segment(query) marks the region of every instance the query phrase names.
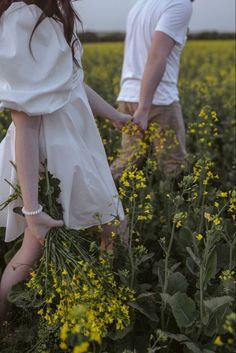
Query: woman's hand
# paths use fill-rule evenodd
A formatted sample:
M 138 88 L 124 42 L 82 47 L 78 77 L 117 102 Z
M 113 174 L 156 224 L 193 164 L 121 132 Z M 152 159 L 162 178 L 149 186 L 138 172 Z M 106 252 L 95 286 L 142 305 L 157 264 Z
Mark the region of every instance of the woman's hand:
M 60 227 L 62 227 L 64 223 L 63 222 L 62 220 L 56 220 L 52 218 L 47 214 L 45 212 L 41 212 L 40 214 L 32 216 L 26 216 L 26 220 L 28 225 L 28 227 L 32 234 L 33 235 L 37 238 L 42 245 L 43 245 L 45 237 L 48 232 L 51 228 Z
M 117 111 L 117 114 L 115 115 L 113 119 L 111 119 L 113 123 L 116 127 L 121 129 L 125 124 L 133 120 L 133 117 L 131 115 L 122 113 Z

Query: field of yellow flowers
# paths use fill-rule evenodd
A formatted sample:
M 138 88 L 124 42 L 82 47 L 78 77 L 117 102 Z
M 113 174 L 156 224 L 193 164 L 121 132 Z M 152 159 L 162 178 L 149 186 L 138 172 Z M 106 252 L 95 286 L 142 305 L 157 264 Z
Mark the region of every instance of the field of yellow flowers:
M 8 298 L 14 306 L 8 321 L 1 330 L 1 353 L 71 353 L 219 353 L 236 352 L 235 257 L 235 228 L 236 190 L 234 186 L 236 172 L 234 144 L 235 134 L 235 90 L 234 41 L 189 41 L 182 59 L 179 85 L 182 108 L 186 124 L 188 154 L 182 177 L 177 180 L 164 175 L 153 154 L 164 153 L 163 146 L 171 134 L 167 131 L 165 136 L 160 136 L 160 149 L 153 151 L 152 140 L 158 134 L 158 126 L 151 125 L 134 152 L 144 160 L 141 168 L 130 161 L 117 184 L 128 219 L 130 232 L 129 244 L 124 244 L 114 233 L 115 245 L 114 254 L 98 256 L 97 243 L 93 234 L 79 234 L 72 231 L 69 236 L 62 228 L 60 239 L 51 233 L 47 241 L 47 250 L 38 268 L 33 271 L 28 282 L 15 287 Z M 122 60 L 123 44 L 85 44 L 83 62 L 86 82 L 115 106 L 118 92 Z M 120 131 L 98 117 L 97 121 L 110 163 L 120 151 Z M 9 246 L 3 243 L 4 229 L 1 229 L 0 250 L 0 272 L 19 246 L 21 239 Z M 49 174 L 45 183 L 51 183 L 50 205 L 56 205 L 59 190 L 58 181 Z M 0 113 L 0 140 L 3 138 L 10 121 L 8 112 Z M 126 125 L 125 130 L 132 135 L 134 127 Z M 45 186 L 42 179 L 40 187 L 43 192 Z M 71 254 L 80 254 L 76 260 Z M 48 200 L 41 200 L 46 205 Z M 66 256 L 69 261 L 63 262 Z

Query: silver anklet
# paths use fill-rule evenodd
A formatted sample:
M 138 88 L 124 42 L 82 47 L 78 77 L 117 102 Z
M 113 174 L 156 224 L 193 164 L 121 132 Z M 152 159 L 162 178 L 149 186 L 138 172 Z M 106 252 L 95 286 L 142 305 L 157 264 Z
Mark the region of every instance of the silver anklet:
M 41 213 L 43 209 L 42 205 L 39 205 L 39 208 L 37 210 L 33 211 L 29 211 L 25 210 L 24 206 L 22 209 L 22 213 L 26 216 L 32 216 L 37 215 Z

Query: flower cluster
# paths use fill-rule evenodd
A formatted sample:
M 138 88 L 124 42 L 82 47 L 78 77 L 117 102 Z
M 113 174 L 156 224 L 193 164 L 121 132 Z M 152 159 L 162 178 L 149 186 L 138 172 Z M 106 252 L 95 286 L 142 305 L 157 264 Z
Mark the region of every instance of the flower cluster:
M 131 317 L 131 310 L 127 303 L 134 300 L 134 292 L 127 287 L 118 284 L 113 271 L 111 270 L 109 260 L 102 256 L 96 264 L 94 269 L 88 261 L 79 260 L 76 266 L 71 273 L 65 269 L 60 273 L 53 263 L 49 264 L 47 277 L 44 273 L 38 273 L 32 272 L 31 277 L 27 285 L 28 289 L 34 291 L 42 304 L 38 310 L 38 314 L 46 321 L 49 327 L 54 327 L 61 326 L 60 342 L 60 348 L 66 350 L 72 347 L 76 347 L 75 352 L 83 348 L 90 346 L 89 342 L 95 342 L 100 344 L 102 340 L 109 332 L 122 330 L 129 325 Z M 46 279 L 50 281 L 45 283 Z
M 216 346 L 221 347 L 223 348 L 224 352 L 235 352 L 234 347 L 235 349 L 236 339 L 236 313 L 232 312 L 231 313 L 227 315 L 225 322 L 223 326 L 224 331 L 224 335 L 219 335 L 215 337 L 214 343 Z
M 207 108 L 201 110 L 195 122 L 191 123 L 189 126 L 188 130 L 189 134 L 194 136 L 198 140 L 201 145 L 205 145 L 208 149 L 212 147 L 213 146 L 214 138 L 216 138 L 219 134 L 219 130 L 217 126 L 218 121 L 219 123 L 219 119 L 217 116 L 216 112 L 211 110 L 209 107 L 205 107 Z

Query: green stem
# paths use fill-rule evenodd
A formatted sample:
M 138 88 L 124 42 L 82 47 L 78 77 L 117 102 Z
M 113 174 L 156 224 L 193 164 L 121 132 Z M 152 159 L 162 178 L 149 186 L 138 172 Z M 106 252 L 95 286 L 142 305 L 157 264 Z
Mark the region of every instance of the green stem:
M 169 276 L 169 271 L 168 266 L 169 268 L 169 262 L 170 254 L 172 247 L 174 238 L 175 230 L 175 222 L 172 227 L 171 235 L 169 245 L 166 254 L 165 260 L 164 279 L 163 294 L 165 294 L 167 290 L 168 286 Z M 161 318 L 162 328 L 164 331 L 165 327 L 164 320 L 164 316 L 166 305 L 166 304 L 162 302 L 161 311 Z
M 48 172 L 47 163 L 45 163 L 45 175 L 47 188 L 48 202 L 50 215 L 53 216 L 53 204 L 51 194 L 51 190 Z
M 201 265 L 199 274 L 200 290 L 200 318 L 201 324 L 203 323 L 204 309 L 203 307 L 204 303 L 203 304 L 204 298 L 204 291 L 203 274 L 203 265 L 202 267 Z
M 133 241 L 134 223 L 136 207 L 136 204 L 135 199 L 134 199 L 132 207 L 132 214 L 131 219 L 130 234 L 129 251 L 129 255 L 131 267 L 131 275 L 130 286 L 133 290 L 135 279 L 135 275 L 136 267 L 134 263 L 133 250 L 132 246 L 133 242 Z M 134 189 L 133 192 L 134 194 Z
M 230 244 L 229 247 L 229 270 L 232 271 L 234 266 L 233 262 L 233 258 L 234 244 Z
M 204 220 L 204 215 L 205 211 L 204 208 L 205 200 L 206 198 L 204 194 L 202 200 L 201 209 L 202 209 L 200 222 L 199 227 L 199 229 L 198 233 L 202 233 L 203 224 Z M 204 190 L 205 192 L 205 187 Z

